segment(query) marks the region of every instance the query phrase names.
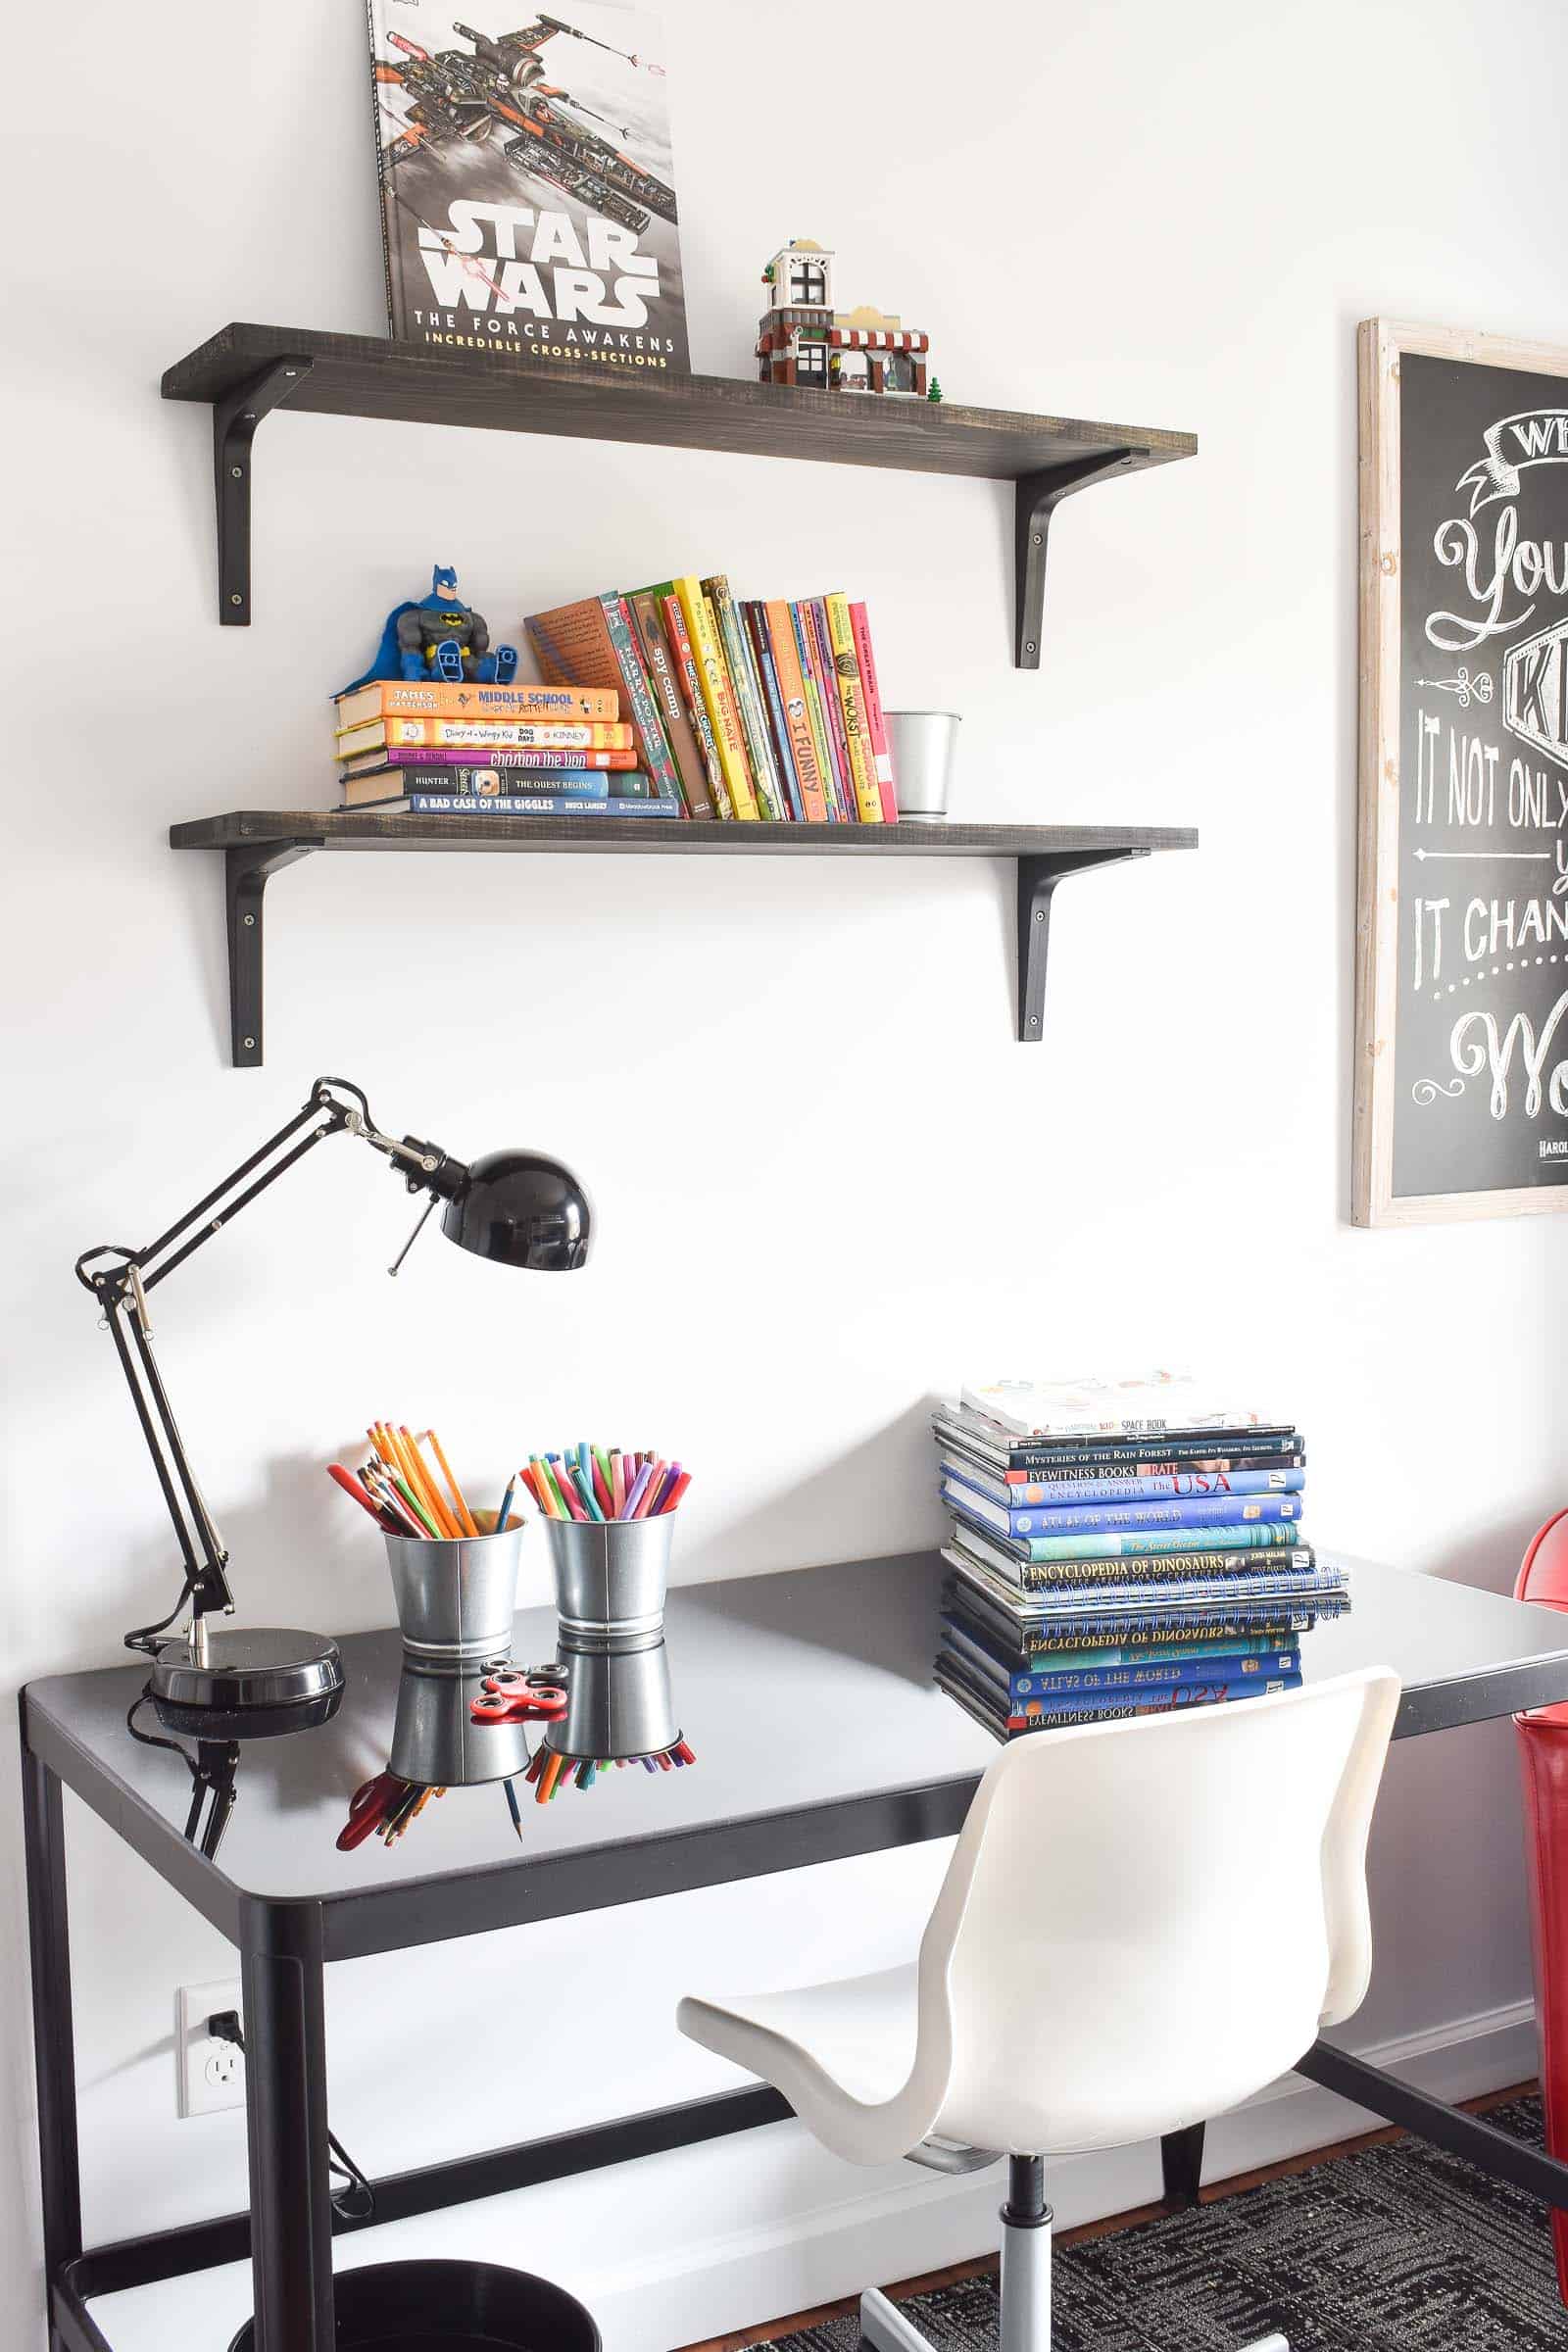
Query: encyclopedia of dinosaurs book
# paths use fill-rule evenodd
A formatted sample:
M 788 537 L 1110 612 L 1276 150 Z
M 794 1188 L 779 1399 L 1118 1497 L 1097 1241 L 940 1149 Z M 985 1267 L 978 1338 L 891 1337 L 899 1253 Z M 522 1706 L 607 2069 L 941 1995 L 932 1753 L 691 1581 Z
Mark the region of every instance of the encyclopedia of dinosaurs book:
M 494 13 L 510 0 L 469 0 L 490 17 L 484 27 L 459 21 L 427 0 L 368 0 L 374 120 L 391 335 L 462 357 L 479 351 L 498 353 L 521 366 L 607 366 L 646 374 L 689 369 L 665 79 L 658 22 L 610 0 L 569 0 L 570 20 L 540 15 L 515 26 Z

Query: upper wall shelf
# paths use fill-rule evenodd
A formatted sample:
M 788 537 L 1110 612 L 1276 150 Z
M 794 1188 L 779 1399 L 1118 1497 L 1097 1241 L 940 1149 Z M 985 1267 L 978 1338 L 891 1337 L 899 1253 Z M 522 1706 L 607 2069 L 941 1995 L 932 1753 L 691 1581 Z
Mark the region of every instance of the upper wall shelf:
M 1018 1038 L 1027 1043 L 1041 1040 L 1050 910 L 1054 888 L 1067 875 L 1104 864 L 1196 846 L 1197 832 L 1187 828 L 899 823 L 889 826 L 741 824 L 707 821 L 491 815 L 452 816 L 342 810 L 234 811 L 171 827 L 173 848 L 220 850 L 224 853 L 233 1064 L 259 1067 L 263 1058 L 263 900 L 269 876 L 313 852 L 491 852 L 669 856 L 986 857 L 1012 859 L 1016 870 Z
M 454 361 L 419 344 L 233 322 L 169 368 L 162 381 L 163 397 L 213 404 L 220 621 L 243 626 L 252 617 L 249 562 L 252 439 L 260 419 L 284 401 L 295 411 L 659 445 L 996 479 L 1015 483 L 1016 665 L 1038 667 L 1047 539 L 1051 515 L 1062 497 L 1094 480 L 1195 456 L 1197 439 L 1187 433 L 696 375 L 650 375 L 616 368 L 526 367 L 481 352 Z

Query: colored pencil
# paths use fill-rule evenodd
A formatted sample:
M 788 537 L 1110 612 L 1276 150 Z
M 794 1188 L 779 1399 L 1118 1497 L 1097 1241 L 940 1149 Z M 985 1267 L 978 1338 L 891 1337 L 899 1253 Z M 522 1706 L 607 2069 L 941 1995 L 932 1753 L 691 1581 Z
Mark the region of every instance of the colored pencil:
M 382 1508 L 358 1478 L 339 1464 L 327 1464 L 328 1476 L 386 1530 L 386 1517 Z
M 476 1537 L 479 1531 L 448 1463 L 437 1434 L 433 1429 L 425 1433 L 447 1487 L 455 1511 L 465 1536 Z
M 442 1497 L 435 1478 L 425 1461 L 417 1443 L 406 1425 L 399 1425 L 397 1435 L 416 1475 L 416 1479 L 422 1495 L 447 1540 L 456 1540 L 462 1532 L 458 1521 Z

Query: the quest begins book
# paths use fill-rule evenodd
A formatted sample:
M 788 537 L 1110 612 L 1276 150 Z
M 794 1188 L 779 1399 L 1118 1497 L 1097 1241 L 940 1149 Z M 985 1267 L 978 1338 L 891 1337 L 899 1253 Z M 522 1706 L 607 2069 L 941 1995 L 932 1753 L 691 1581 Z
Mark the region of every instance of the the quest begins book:
M 569 0 L 570 17 L 465 24 L 424 0 L 368 0 L 378 169 L 391 334 L 461 355 L 480 349 L 506 355 L 521 366 L 616 366 L 636 373 L 689 368 L 666 97 L 659 26 L 648 15 L 602 0 Z M 509 0 L 469 0 L 480 11 Z

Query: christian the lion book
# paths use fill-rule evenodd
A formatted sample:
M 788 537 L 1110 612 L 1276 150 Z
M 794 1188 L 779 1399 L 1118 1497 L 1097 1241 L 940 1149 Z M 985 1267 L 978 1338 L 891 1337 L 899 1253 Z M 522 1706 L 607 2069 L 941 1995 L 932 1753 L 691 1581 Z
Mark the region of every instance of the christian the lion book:
M 521 367 L 603 366 L 651 374 L 689 368 L 662 36 L 656 20 L 611 0 L 568 0 L 569 17 L 539 16 L 521 23 L 496 12 L 507 0 L 472 0 L 485 21 L 466 24 L 425 0 L 368 0 L 376 148 L 391 334 L 462 358 L 478 351 L 502 354 Z

